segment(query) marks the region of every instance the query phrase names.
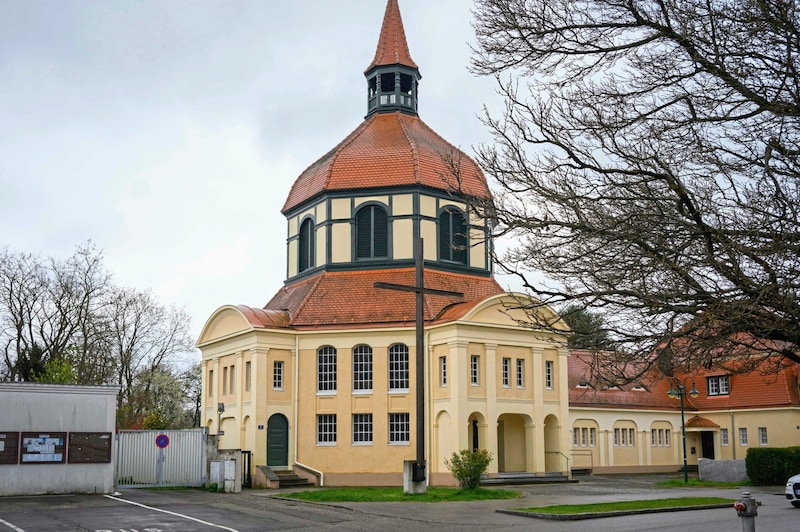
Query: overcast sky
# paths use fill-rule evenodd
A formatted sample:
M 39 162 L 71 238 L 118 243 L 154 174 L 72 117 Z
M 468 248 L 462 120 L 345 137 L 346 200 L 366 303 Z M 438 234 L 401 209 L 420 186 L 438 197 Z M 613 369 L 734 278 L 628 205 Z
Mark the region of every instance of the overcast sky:
M 153 289 L 163 303 L 184 306 L 192 316 L 195 339 L 210 313 L 226 303 L 262 307 L 282 285 L 286 274 L 286 221 L 280 211 L 292 183 L 305 168 L 337 144 L 362 121 L 366 110 L 366 83 L 363 72 L 374 56 L 386 0 L 240 0 L 236 1 L 0 0 L 0 247 L 66 259 L 79 244 L 91 239 L 101 251 L 117 285 Z M 420 117 L 447 140 L 472 155 L 472 146 L 489 139 L 477 117 L 484 103 L 496 101 L 492 80 L 473 77 L 467 70 L 473 36 L 470 0 L 399 0 L 412 59 L 421 67 Z

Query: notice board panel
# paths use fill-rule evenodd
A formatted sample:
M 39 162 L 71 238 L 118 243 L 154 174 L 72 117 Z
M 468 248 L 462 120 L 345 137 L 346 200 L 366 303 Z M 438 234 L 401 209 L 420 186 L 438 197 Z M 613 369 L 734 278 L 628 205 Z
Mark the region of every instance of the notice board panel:
M 21 435 L 22 442 L 20 455 L 22 464 L 61 464 L 65 463 L 66 457 L 66 432 L 23 432 Z
M 111 463 L 111 443 L 112 437 L 111 433 L 83 432 L 69 432 L 68 463 Z
M 15 465 L 18 463 L 19 445 L 19 432 L 0 432 L 0 465 Z

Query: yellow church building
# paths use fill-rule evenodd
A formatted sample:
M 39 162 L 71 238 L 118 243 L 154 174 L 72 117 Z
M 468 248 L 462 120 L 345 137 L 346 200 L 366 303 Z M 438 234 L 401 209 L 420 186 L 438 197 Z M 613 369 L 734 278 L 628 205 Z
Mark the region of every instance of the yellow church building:
M 443 460 L 462 448 L 486 448 L 494 454 L 490 472 L 523 471 L 540 474 L 568 471 L 566 456 L 569 444 L 566 356 L 562 338 L 533 333 L 517 323 L 526 317 L 503 311 L 516 296 L 506 293 L 492 277 L 490 223 L 470 206 L 477 200 L 491 200 L 485 177 L 475 163 L 433 131 L 417 114 L 420 71 L 410 55 L 397 1 L 389 0 L 374 59 L 366 69 L 368 115 L 362 123 L 337 146 L 306 169 L 294 182 L 282 211 L 287 220 L 287 282 L 263 308 L 224 305 L 209 318 L 197 343 L 202 352 L 204 391 L 203 413 L 212 432 L 222 430 L 220 447 L 252 450 L 255 463 L 276 468 L 302 468 L 324 475 L 325 485 L 402 483 L 403 462 L 415 458 L 415 385 L 425 386 L 425 445 L 431 484 L 452 484 Z M 415 371 L 415 294 L 376 288 L 375 283 L 414 285 L 414 242 L 419 237 L 424 241 L 424 287 L 463 294 L 459 297 L 425 294 L 425 376 Z M 460 161 L 457 189 L 446 177 L 453 174 L 447 159 Z
M 515 308 L 525 295 L 506 293 L 492 276 L 490 221 L 472 206 L 492 201 L 486 179 L 474 161 L 434 132 L 418 115 L 420 72 L 409 51 L 397 0 L 388 0 L 375 55 L 366 70 L 367 116 L 355 130 L 296 178 L 282 209 L 287 221 L 287 279 L 263 308 L 223 305 L 208 319 L 196 344 L 202 353 L 203 385 L 202 416 L 211 434 L 220 433 L 219 448 L 250 450 L 254 463 L 275 471 L 292 470 L 323 485 L 402 485 L 404 461 L 414 460 L 417 441 L 415 389 L 424 386 L 424 448 L 430 485 L 455 484 L 443 461 L 461 449 L 481 448 L 492 452 L 489 477 L 523 473 L 537 476 L 570 475 L 570 470 L 675 470 L 680 464 L 680 413 L 664 389 L 588 390 L 583 378 L 581 356 L 569 356 L 563 335 L 524 327 L 527 317 Z M 725 414 L 704 414 L 692 428 L 693 460 L 711 453 L 723 458 L 742 425 L 726 426 Z M 416 281 L 414 243 L 423 239 L 424 287 L 461 295 L 424 294 L 423 375 L 416 372 L 415 295 L 375 285 L 414 285 Z M 794 392 L 778 416 L 791 415 L 800 432 L 795 376 Z M 787 429 L 781 440 L 796 439 L 798 434 Z M 758 413 L 748 428 L 758 435 Z

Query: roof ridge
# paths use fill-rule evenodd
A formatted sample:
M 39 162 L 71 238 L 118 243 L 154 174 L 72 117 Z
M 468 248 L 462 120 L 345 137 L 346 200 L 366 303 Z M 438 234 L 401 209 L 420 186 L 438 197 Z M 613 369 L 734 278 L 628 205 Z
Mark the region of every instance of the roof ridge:
M 290 323 L 293 323 L 302 312 L 311 296 L 315 291 L 318 287 L 323 277 L 324 277 L 326 273 L 324 271 L 315 278 L 307 279 L 306 282 L 312 282 L 313 284 L 311 288 L 307 292 L 305 296 L 298 306 L 294 316 L 290 316 Z
M 398 110 L 395 113 L 405 136 L 408 141 L 411 148 L 415 179 L 417 185 L 421 184 L 422 177 L 420 168 L 419 153 L 415 142 L 412 138 L 404 121 L 403 116 Z
M 335 148 L 335 152 L 330 158 L 326 174 L 323 190 L 326 190 L 329 186 L 335 164 L 338 157 L 343 150 L 352 143 L 366 130 L 367 125 L 373 121 L 377 115 L 373 115 L 365 120 L 346 138 Z

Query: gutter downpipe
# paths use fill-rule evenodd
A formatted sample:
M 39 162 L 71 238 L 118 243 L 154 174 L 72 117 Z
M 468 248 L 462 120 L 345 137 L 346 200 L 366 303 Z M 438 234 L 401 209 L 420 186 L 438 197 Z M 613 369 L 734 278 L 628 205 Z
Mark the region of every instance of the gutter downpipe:
M 424 377 L 427 382 L 427 392 L 426 397 L 428 401 L 428 414 L 426 418 L 429 430 L 426 430 L 426 455 L 428 458 L 427 466 L 426 483 L 427 487 L 431 485 L 432 455 L 431 456 L 432 438 L 432 430 L 434 423 L 432 407 L 433 403 L 432 398 L 432 384 L 433 380 L 430 375 L 432 366 L 431 361 L 432 351 L 430 343 L 430 332 L 426 332 L 425 343 L 427 354 L 427 371 L 424 372 Z
M 295 335 L 295 359 L 293 375 L 294 387 L 293 393 L 294 413 L 294 461 L 297 465 L 310 471 L 318 475 L 320 479 L 320 487 L 324 486 L 324 473 L 316 469 L 301 463 L 297 460 L 298 440 L 297 435 L 299 394 L 298 390 L 299 360 L 299 336 Z

